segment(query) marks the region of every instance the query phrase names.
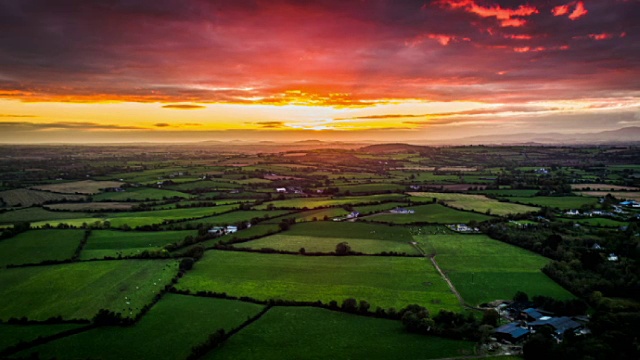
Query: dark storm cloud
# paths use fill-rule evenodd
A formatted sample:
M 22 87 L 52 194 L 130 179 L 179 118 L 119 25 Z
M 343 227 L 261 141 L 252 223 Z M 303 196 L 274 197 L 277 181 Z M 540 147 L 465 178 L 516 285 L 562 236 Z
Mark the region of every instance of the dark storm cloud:
M 27 100 L 88 101 L 103 99 L 138 101 L 201 101 L 247 103 L 282 103 L 299 101 L 282 95 L 289 88 L 315 95 L 317 104 L 356 105 L 368 100 L 401 98 L 502 101 L 604 97 L 637 94 L 640 71 L 640 7 L 637 1 L 594 0 L 584 2 L 584 11 L 574 17 L 579 1 L 520 1 L 459 0 L 453 1 L 291 1 L 119 0 L 88 1 L 0 0 L 0 97 Z M 333 93 L 349 93 L 350 97 L 334 98 Z M 558 6 L 568 6 L 566 14 L 554 9 Z

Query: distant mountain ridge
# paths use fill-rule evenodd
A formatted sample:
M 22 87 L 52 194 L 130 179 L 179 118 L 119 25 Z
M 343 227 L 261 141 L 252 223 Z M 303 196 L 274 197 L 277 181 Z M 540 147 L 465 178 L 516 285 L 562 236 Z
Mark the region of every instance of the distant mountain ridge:
M 524 133 L 501 135 L 488 135 L 468 137 L 455 140 L 444 141 L 441 143 L 460 144 L 512 144 L 516 143 L 521 144 L 525 143 L 536 144 L 549 144 L 560 145 L 565 144 L 569 145 L 584 144 L 602 144 L 621 143 L 640 142 L 640 127 L 626 127 L 621 129 L 590 133 L 569 134 L 553 133 Z

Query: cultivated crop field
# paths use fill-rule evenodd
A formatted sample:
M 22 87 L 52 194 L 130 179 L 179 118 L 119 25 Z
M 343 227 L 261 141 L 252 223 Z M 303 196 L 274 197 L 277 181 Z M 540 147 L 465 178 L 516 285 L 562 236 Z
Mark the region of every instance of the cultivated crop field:
M 264 306 L 249 303 L 228 300 L 204 298 L 171 294 L 167 294 L 145 316 L 141 321 L 134 326 L 122 328 L 118 327 L 101 327 L 38 346 L 18 354 L 18 356 L 27 356 L 35 352 L 42 358 L 88 358 L 115 359 L 185 359 L 190 353 L 192 347 L 205 342 L 208 336 L 219 329 L 233 330 L 249 317 L 259 312 Z
M 193 270 L 183 277 L 176 286 L 178 290 L 223 292 L 233 296 L 248 296 L 258 299 L 278 299 L 302 301 L 320 301 L 327 303 L 333 300 L 340 302 L 347 298 L 366 299 L 373 307 L 392 308 L 399 309 L 407 305 L 415 303 L 422 304 L 436 311 L 440 309 L 459 310 L 460 306 L 456 298 L 426 258 L 370 257 L 339 257 L 335 256 L 313 257 L 291 255 L 261 254 L 210 250 L 196 265 Z
M 450 224 L 461 223 L 467 223 L 471 221 L 475 221 L 480 222 L 492 219 L 493 217 L 481 214 L 465 211 L 456 210 L 439 204 L 431 204 L 427 205 L 415 206 L 406 208 L 414 211 L 414 214 L 401 214 L 385 213 L 366 218 L 366 221 L 371 221 L 395 224 L 428 223 Z
M 0 268 L 9 265 L 32 264 L 47 260 L 52 261 L 58 261 L 71 259 L 79 245 L 84 235 L 84 231 L 80 230 L 32 230 L 17 235 L 14 237 L 0 241 Z
M 42 185 L 33 187 L 33 189 L 53 192 L 57 193 L 80 194 L 90 195 L 98 193 L 102 190 L 108 188 L 117 188 L 124 184 L 123 182 L 115 181 L 105 181 L 83 180 L 85 181 L 66 182 L 55 184 Z
M 260 319 L 243 330 L 217 351 L 211 353 L 204 359 L 254 359 L 258 360 L 301 359 L 358 359 L 365 353 L 367 359 L 432 359 L 474 355 L 473 342 L 451 340 L 437 337 L 426 337 L 406 332 L 397 321 L 370 318 L 313 308 L 297 307 L 278 307 L 270 310 Z
M 510 299 L 518 291 L 523 291 L 531 296 L 538 295 L 543 295 L 561 299 L 573 298 L 571 294 L 549 278 L 539 270 L 550 260 L 541 256 L 519 248 L 493 240 L 484 235 L 429 235 L 427 236 L 416 236 L 416 240 L 427 243 L 435 249 L 437 262 L 468 304 L 475 305 L 497 299 Z
M 502 216 L 512 214 L 525 213 L 537 211 L 540 208 L 503 202 L 488 198 L 482 195 L 463 194 L 451 193 L 419 192 L 408 193 L 417 201 L 423 199 L 426 201 L 435 198 L 439 201 L 443 201 L 448 205 L 454 208 L 459 208 L 465 210 L 486 213 L 488 212 L 492 215 L 497 215 Z
M 86 212 L 97 211 L 107 211 L 111 210 L 115 211 L 124 210 L 130 210 L 135 205 L 131 203 L 121 202 L 92 202 L 88 203 L 70 203 L 54 204 L 50 204 L 43 206 L 45 209 L 63 211 L 76 211 Z
M 26 317 L 33 320 L 45 320 L 51 317 L 60 316 L 65 319 L 92 319 L 100 309 L 108 309 L 120 313 L 124 316 L 136 316 L 144 305 L 148 304 L 177 273 L 177 262 L 173 260 L 123 260 L 116 261 L 81 262 L 68 264 L 5 269 L 0 272 L 0 320 L 6 321 L 10 318 Z
M 43 191 L 39 191 L 28 189 L 14 189 L 12 190 L 0 191 L 0 198 L 4 204 L 4 206 L 13 207 L 28 207 L 42 204 L 46 202 L 67 200 L 74 201 L 81 201 L 85 199 L 85 196 L 80 195 L 58 194 Z

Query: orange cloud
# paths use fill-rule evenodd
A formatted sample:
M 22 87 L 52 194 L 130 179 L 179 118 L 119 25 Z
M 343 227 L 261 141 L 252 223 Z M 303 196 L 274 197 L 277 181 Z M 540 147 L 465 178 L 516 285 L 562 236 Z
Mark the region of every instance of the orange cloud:
M 191 110 L 202 109 L 206 108 L 205 106 L 189 104 L 170 104 L 162 106 L 162 108 L 170 109 L 185 110 Z

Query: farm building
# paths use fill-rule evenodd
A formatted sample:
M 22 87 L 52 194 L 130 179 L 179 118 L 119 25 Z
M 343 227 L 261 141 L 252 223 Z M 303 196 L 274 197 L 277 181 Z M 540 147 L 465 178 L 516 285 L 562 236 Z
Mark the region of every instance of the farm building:
M 217 226 L 208 230 L 208 233 L 212 234 L 219 235 L 223 234 L 225 229 L 222 227 Z
M 351 212 L 351 213 L 347 215 L 347 218 L 357 218 L 360 214 L 359 212 L 355 211 Z
M 518 323 L 509 323 L 511 324 L 504 325 L 498 328 L 494 331 L 494 335 L 498 340 L 502 340 L 514 343 L 521 341 L 527 338 L 530 333 L 530 330 L 526 328 L 520 327 Z
M 228 225 L 230 226 L 227 226 L 225 230 L 226 230 L 226 233 L 234 233 L 238 231 L 238 227 L 236 226 Z
M 416 211 L 410 209 L 402 208 L 398 207 L 389 211 L 392 213 L 399 214 L 412 214 Z
M 565 317 L 543 317 L 538 320 L 528 323 L 527 326 L 532 330 L 537 330 L 544 327 L 551 327 L 556 335 L 561 336 L 567 331 L 572 331 L 580 329 L 582 325 L 568 317 L 564 316 Z
M 545 316 L 543 315 L 537 310 L 533 308 L 527 308 L 521 312 L 521 316 L 522 316 L 528 321 L 535 321 L 540 319 Z
M 287 189 L 285 188 L 276 188 L 276 192 L 281 193 L 286 193 L 287 191 Z

